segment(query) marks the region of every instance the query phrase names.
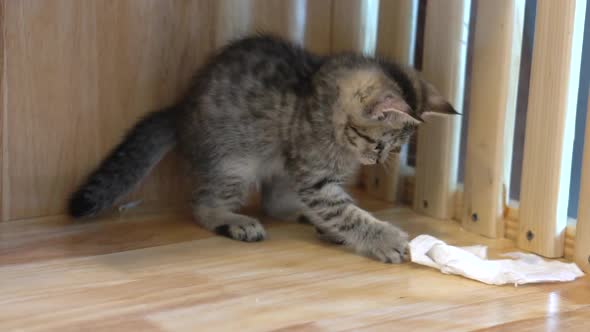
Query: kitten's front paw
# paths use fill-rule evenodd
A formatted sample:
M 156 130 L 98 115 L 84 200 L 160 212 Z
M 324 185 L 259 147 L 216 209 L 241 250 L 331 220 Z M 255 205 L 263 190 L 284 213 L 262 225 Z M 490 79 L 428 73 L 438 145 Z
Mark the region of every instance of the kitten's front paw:
M 380 223 L 369 233 L 365 243 L 362 246 L 361 251 L 385 263 L 400 263 L 407 259 L 408 235 L 397 227 L 387 223 Z
M 265 228 L 257 221 L 253 222 L 250 222 L 230 224 L 226 224 L 219 226 L 215 228 L 215 233 L 227 237 L 240 241 L 249 242 L 256 242 L 264 240 L 266 236 Z
M 320 239 L 320 240 L 334 244 L 338 245 L 342 245 L 345 244 L 345 240 L 333 234 L 329 234 L 317 227 L 315 229 Z

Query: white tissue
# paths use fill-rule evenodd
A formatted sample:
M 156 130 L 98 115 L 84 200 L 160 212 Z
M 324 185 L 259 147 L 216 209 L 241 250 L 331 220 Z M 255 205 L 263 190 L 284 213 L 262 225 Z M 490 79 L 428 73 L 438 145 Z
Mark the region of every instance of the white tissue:
M 442 241 L 429 235 L 420 235 L 412 240 L 409 244 L 410 253 L 412 262 L 438 269 L 445 274 L 454 274 L 459 275 L 488 284 L 498 285 L 509 284 L 519 285 L 529 283 L 567 281 L 571 281 L 585 274 L 573 263 L 565 263 L 558 261 L 547 261 L 536 255 L 515 252 L 502 255 L 513 259 L 487 260 L 487 246 L 456 247 L 448 245 Z

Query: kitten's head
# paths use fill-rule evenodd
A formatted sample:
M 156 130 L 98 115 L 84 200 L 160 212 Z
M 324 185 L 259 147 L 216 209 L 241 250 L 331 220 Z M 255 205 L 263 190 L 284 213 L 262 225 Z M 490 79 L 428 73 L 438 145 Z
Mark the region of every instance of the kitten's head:
M 364 58 L 347 57 L 332 64 L 324 78 L 328 76 L 337 95 L 333 109 L 333 119 L 337 141 L 355 153 L 362 164 L 370 164 L 383 163 L 391 153 L 399 153 L 402 145 L 408 142 L 409 138 L 418 126 L 431 114 L 458 114 L 453 108 L 436 90 L 431 84 L 423 80 L 410 69 L 387 63 Z

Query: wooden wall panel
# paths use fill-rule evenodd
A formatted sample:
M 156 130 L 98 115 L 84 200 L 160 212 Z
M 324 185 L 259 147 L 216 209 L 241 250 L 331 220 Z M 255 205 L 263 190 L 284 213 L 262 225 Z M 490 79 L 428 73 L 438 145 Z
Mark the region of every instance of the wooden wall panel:
M 284 38 L 295 39 L 293 35 L 295 31 L 295 10 L 299 10 L 302 6 L 305 8 L 305 1 L 297 0 L 222 0 L 217 2 L 216 15 L 217 20 L 215 34 L 216 46 L 220 46 L 233 39 L 242 37 L 253 32 L 270 32 Z M 298 41 L 303 39 L 302 33 Z
M 144 113 L 174 102 L 180 91 L 185 90 L 192 72 L 212 48 L 210 26 L 210 1 L 78 1 L 72 0 L 28 1 L 6 1 L 6 59 L 7 119 L 5 191 L 3 195 L 7 219 L 18 219 L 62 213 L 67 195 L 120 138 L 125 131 Z M 132 199 L 177 201 L 185 198 L 180 193 L 184 182 L 177 166 L 166 160 L 145 182 L 142 189 Z
M 96 15 L 98 30 L 97 46 L 98 50 L 98 109 L 101 137 L 101 157 L 119 141 L 122 133 L 146 112 L 174 103 L 186 89 L 195 71 L 213 49 L 212 36 L 214 26 L 211 14 L 213 7 L 211 1 L 140 0 L 126 1 L 111 0 L 110 2 L 97 2 Z M 147 204 L 156 204 L 170 205 L 185 203 L 188 199 L 188 183 L 177 155 L 171 154 L 161 162 L 139 190 L 126 200 L 142 199 Z
M 520 218 L 518 242 L 519 247 L 535 252 L 547 257 L 562 257 L 564 248 L 564 237 L 567 221 L 567 213 L 577 97 L 580 69 L 583 30 L 586 1 L 579 0 L 560 2 L 549 0 L 538 0 L 537 7 L 535 34 L 527 116 L 520 201 Z
M 266 32 L 270 31 L 284 38 L 289 39 L 303 45 L 305 35 L 305 28 L 304 23 L 306 15 L 306 9 L 307 1 L 303 0 L 252 0 L 251 10 L 253 21 L 252 31 L 257 31 Z
M 454 209 L 455 194 L 457 187 L 457 176 L 461 117 L 457 116 L 453 117 L 431 116 L 426 119 L 426 123 L 421 126 L 418 133 L 418 144 L 416 160 L 416 181 L 414 203 L 414 209 L 419 212 L 436 218 L 451 219 Z M 435 85 L 443 96 L 460 112 L 463 102 L 464 81 L 468 23 L 470 0 L 449 0 L 447 1 L 428 1 L 428 7 L 426 11 L 423 63 L 422 69 L 424 77 Z
M 332 0 L 321 0 L 317 1 L 305 0 L 221 0 L 216 2 L 216 19 L 215 42 L 216 46 L 220 46 L 232 39 L 254 32 L 269 32 L 303 45 L 314 51 L 322 53 L 329 53 L 330 49 L 331 13 Z
M 474 36 L 472 74 L 470 79 L 471 89 L 466 158 L 463 209 L 461 218 L 463 227 L 473 232 L 490 237 L 504 237 L 503 214 L 509 188 L 510 173 L 516 104 L 524 12 L 524 1 L 503 0 L 492 2 L 478 0 Z
M 63 210 L 64 198 L 80 178 L 97 160 L 100 153 L 98 118 L 98 87 L 95 7 L 95 2 L 49 1 L 10 1 L 5 4 L 6 52 L 7 115 L 6 123 L 5 190 L 4 194 L 5 212 L 9 219 L 25 218 L 58 213 Z
M 223 45 L 228 41 L 245 34 L 249 29 L 251 25 L 251 10 L 252 4 L 251 0 L 219 0 L 215 2 L 215 29 L 214 34 L 215 46 L 218 47 Z

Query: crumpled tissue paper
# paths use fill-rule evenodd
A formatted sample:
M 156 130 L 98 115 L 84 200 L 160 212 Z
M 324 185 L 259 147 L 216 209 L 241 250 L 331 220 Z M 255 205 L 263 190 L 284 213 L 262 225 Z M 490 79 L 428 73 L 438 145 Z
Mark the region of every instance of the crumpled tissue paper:
M 573 263 L 566 263 L 558 261 L 547 261 L 536 255 L 516 252 L 501 255 L 511 259 L 487 260 L 487 246 L 454 247 L 434 237 L 427 235 L 419 235 L 409 243 L 409 249 L 412 262 L 438 269 L 443 273 L 459 275 L 488 284 L 495 285 L 514 284 L 515 286 L 529 283 L 571 281 L 585 274 Z

